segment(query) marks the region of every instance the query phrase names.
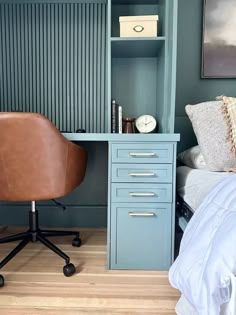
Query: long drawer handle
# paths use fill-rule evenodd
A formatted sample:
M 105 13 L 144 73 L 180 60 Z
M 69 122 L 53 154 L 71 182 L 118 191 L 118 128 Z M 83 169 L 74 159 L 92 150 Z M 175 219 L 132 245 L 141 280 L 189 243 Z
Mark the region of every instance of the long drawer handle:
M 156 153 L 152 152 L 148 153 L 150 152 L 129 152 L 129 156 L 134 157 L 151 157 L 156 156 Z
M 151 212 L 129 212 L 128 215 L 132 217 L 152 217 L 156 216 L 155 213 Z
M 131 196 L 146 197 L 152 196 L 156 196 L 158 195 L 152 192 L 129 192 L 130 197 Z
M 157 174 L 150 172 L 146 172 L 148 173 L 129 173 L 129 176 L 134 177 L 139 177 L 137 176 L 144 177 L 152 177 L 156 175 Z

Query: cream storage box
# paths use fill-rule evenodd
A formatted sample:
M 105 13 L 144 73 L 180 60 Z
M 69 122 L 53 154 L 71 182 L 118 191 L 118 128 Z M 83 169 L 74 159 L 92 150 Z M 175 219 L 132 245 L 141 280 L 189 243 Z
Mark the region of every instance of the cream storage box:
M 158 15 L 148 15 L 144 16 L 121 16 L 119 17 L 120 27 L 120 37 L 156 37 L 157 33 Z

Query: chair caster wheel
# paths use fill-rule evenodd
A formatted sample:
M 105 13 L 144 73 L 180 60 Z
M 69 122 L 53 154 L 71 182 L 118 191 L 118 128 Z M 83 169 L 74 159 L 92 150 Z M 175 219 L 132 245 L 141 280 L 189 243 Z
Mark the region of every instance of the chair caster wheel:
M 69 277 L 73 275 L 76 271 L 75 266 L 71 263 L 68 264 L 63 267 L 63 272 L 66 277 Z
M 3 287 L 4 285 L 4 278 L 1 274 L 0 276 L 0 287 Z
M 72 246 L 79 247 L 81 246 L 82 242 L 80 238 L 79 237 L 75 237 L 72 241 Z

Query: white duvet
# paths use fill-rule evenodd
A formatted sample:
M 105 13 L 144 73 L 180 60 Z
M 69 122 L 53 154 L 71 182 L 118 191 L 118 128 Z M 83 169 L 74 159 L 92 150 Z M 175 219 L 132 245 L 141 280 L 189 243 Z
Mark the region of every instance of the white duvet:
M 190 221 L 186 229 L 181 243 L 179 255 L 171 267 L 169 273 L 169 279 L 172 286 L 180 290 L 183 295 L 194 308 L 198 315 L 220 315 L 221 305 L 230 301 L 231 289 L 230 275 L 236 274 L 236 175 L 232 175 L 224 179 L 218 184 L 213 189 L 203 201 Z

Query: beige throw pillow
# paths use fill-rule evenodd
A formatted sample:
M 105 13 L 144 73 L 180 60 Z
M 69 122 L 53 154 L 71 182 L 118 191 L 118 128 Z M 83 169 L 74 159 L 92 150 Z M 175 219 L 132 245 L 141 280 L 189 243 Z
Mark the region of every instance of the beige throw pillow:
M 229 142 L 227 140 L 227 125 L 222 112 L 223 101 L 211 101 L 193 105 L 187 105 L 185 108 L 186 112 L 190 119 L 199 145 L 207 165 L 207 168 L 212 171 L 225 171 L 236 167 L 236 159 L 234 154 L 232 153 Z
M 227 139 L 230 145 L 231 150 L 235 155 L 236 157 L 236 98 L 223 96 L 222 99 L 223 100 L 222 109 L 224 116 L 225 121 L 227 126 Z

